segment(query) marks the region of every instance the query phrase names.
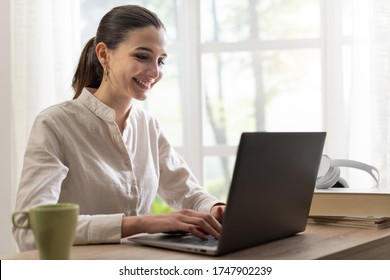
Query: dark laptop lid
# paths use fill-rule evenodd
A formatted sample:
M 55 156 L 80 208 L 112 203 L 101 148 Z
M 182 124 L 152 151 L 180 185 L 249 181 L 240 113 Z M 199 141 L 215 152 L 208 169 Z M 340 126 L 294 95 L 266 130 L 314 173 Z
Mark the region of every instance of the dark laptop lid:
M 278 133 L 255 132 L 242 134 L 238 151 L 223 224 L 223 231 L 218 248 L 218 254 L 225 253 L 252 246 L 295 234 L 305 230 L 326 135 L 326 132 L 284 132 Z

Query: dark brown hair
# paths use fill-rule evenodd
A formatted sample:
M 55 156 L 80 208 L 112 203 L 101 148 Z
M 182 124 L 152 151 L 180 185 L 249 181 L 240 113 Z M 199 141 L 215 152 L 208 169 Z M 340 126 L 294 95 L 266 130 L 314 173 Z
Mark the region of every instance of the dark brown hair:
M 151 26 L 158 28 L 164 28 L 164 26 L 156 14 L 143 7 L 135 5 L 127 5 L 114 8 L 105 15 L 101 20 L 95 37 L 91 38 L 86 44 L 81 54 L 77 68 L 73 77 L 72 86 L 75 91 L 74 99 L 79 96 L 84 87 L 88 87 L 97 89 L 101 83 L 103 75 L 103 68 L 98 60 L 95 50 L 96 45 L 101 42 L 105 43 L 109 49 L 114 50 L 118 47 L 118 45 L 126 39 L 130 31 L 140 28 Z

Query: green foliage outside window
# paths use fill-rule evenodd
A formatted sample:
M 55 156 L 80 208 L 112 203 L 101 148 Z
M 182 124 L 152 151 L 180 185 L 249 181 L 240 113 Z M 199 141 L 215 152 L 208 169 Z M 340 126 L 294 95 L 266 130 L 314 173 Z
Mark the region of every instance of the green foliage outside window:
M 156 197 L 152 205 L 152 209 L 151 210 L 152 214 L 157 214 L 173 212 L 174 210 L 170 208 L 167 204 L 160 199 Z

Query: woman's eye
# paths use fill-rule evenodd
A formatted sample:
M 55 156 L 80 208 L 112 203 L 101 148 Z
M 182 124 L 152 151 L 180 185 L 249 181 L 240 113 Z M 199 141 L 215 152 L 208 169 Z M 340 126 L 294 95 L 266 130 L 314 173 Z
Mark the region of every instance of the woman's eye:
M 139 54 L 135 54 L 134 57 L 138 60 L 142 62 L 146 62 L 150 59 L 154 59 L 152 58 L 151 58 L 147 55 Z M 164 60 L 166 59 L 160 59 L 162 60 L 158 60 L 158 62 L 157 62 L 159 66 L 161 66 L 165 65 L 165 61 Z
M 138 60 L 142 60 L 143 61 L 148 59 L 148 57 L 144 55 L 135 55 L 135 56 Z

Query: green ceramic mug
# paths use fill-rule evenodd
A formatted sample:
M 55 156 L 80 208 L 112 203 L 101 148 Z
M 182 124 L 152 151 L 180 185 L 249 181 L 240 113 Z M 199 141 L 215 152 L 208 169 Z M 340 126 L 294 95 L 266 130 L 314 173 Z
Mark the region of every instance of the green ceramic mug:
M 28 211 L 17 211 L 12 216 L 13 225 L 18 228 L 32 229 L 39 252 L 40 259 L 70 259 L 70 250 L 74 240 L 76 230 L 79 211 L 79 207 L 77 204 L 67 203 L 57 203 L 59 204 L 41 205 L 30 208 Z M 25 221 L 21 225 L 20 221 Z

